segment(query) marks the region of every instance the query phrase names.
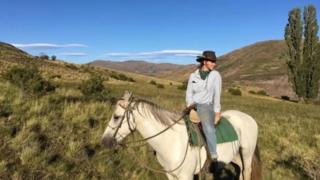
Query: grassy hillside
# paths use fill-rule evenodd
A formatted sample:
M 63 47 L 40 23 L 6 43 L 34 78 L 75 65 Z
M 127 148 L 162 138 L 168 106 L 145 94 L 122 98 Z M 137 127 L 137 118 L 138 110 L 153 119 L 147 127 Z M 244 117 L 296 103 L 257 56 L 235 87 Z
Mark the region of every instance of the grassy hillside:
M 288 81 L 286 61 L 287 61 L 287 47 L 284 41 L 276 40 L 273 41 L 266 41 L 253 44 L 239 49 L 231 52 L 219 58 L 218 69 L 221 72 L 223 79 L 226 83 L 246 85 L 259 87 L 265 90 L 269 95 L 277 97 L 288 96 L 293 99 L 297 98 L 293 91 L 291 86 Z
M 135 157 L 155 168 L 160 168 L 149 146 L 135 150 L 134 156 L 128 151 L 113 151 L 105 149 L 100 145 L 100 139 L 114 109 L 111 100 L 103 101 L 85 99 L 79 88 L 83 80 L 94 74 L 105 77 L 104 84 L 111 97 L 119 98 L 125 90 L 132 90 L 135 96 L 153 101 L 166 109 L 179 112 L 185 107 L 184 91 L 178 89 L 176 84 L 171 81 L 158 79 L 141 75 L 137 76 L 130 73 L 124 74 L 129 77 L 133 77 L 136 81 L 132 82 L 115 78 L 122 72 L 70 64 L 62 62 L 40 61 L 31 58 L 26 64 L 32 64 L 39 67 L 44 77 L 53 81 L 58 85 L 55 91 L 39 97 L 31 97 L 20 89 L 11 84 L 0 75 L 0 179 L 166 179 L 163 175 L 153 173 L 139 167 L 135 161 Z M 259 127 L 259 144 L 263 168 L 264 179 L 315 179 L 320 178 L 320 163 L 319 159 L 320 153 L 320 118 L 319 105 L 309 104 L 302 104 L 279 100 L 269 97 L 245 93 L 241 96 L 234 96 L 229 94 L 224 86 L 222 98 L 222 110 L 236 109 L 248 113 L 256 119 Z M 24 64 L 16 61 L 8 63 L 9 60 L 0 59 L 0 63 L 6 64 L 8 69 L 0 66 L 4 73 L 11 67 Z M 150 84 L 150 79 L 162 84 L 165 88 L 160 88 L 155 85 Z M 49 77 L 55 73 L 58 68 L 61 77 Z
M 120 84 L 124 82 L 119 75 L 123 77 L 124 76 L 131 78 L 136 81 L 150 82 L 152 80 L 159 83 L 164 84 L 172 84 L 177 85 L 181 84 L 180 82 L 154 77 L 133 73 L 111 69 L 105 68 L 94 67 L 87 65 L 81 65 L 73 64 L 58 60 L 55 61 L 36 58 L 17 48 L 9 44 L 4 43 L 0 43 L 0 75 L 5 73 L 11 68 L 17 66 L 36 66 L 41 71 L 43 76 L 48 79 L 52 79 L 53 81 L 69 83 L 79 83 L 83 80 L 87 80 L 90 76 L 95 75 L 108 79 L 110 83 Z
M 293 92 L 291 87 L 288 82 L 286 62 L 287 56 L 286 57 L 287 49 L 285 42 L 280 40 L 274 40 L 272 41 L 265 41 L 256 43 L 230 52 L 218 58 L 218 63 L 217 70 L 222 74 L 223 82 L 227 85 L 233 84 L 254 86 L 265 90 L 269 95 L 277 97 L 284 96 L 288 96 L 295 99 L 295 95 Z M 160 76 L 164 78 L 181 81 L 187 80 L 190 74 L 195 70 L 196 65 L 188 67 Z
M 218 69 L 222 74 L 225 80 L 264 80 L 273 79 L 286 74 L 286 51 L 287 47 L 284 41 L 266 41 L 253 44 L 231 52 L 223 56 L 219 57 L 220 61 Z
M 97 60 L 92 62 L 88 63 L 89 65 L 103 67 L 130 72 L 138 73 L 147 75 L 156 76 L 160 74 L 166 74 L 164 73 L 175 71 L 185 67 L 185 65 L 181 65 L 168 63 L 150 63 L 152 62 L 133 60 L 117 62 L 119 61 L 111 61 Z
M 116 152 L 104 149 L 100 144 L 100 138 L 111 116 L 113 109 L 111 102 L 88 101 L 81 98 L 83 96 L 77 87 L 61 86 L 54 92 L 39 98 L 28 98 L 17 88 L 2 79 L 0 85 L 0 129 L 1 135 L 0 178 L 9 177 L 13 179 L 25 178 L 30 179 L 136 179 L 166 179 L 161 175 L 155 174 L 146 170 L 139 168 L 129 151 L 120 151 Z M 320 127 L 319 123 L 320 117 L 319 106 L 309 104 L 299 104 L 264 98 L 257 95 L 233 96 L 224 92 L 222 99 L 223 110 L 232 109 L 240 110 L 251 115 L 257 120 L 259 127 L 259 144 L 263 163 L 265 179 L 295 179 L 319 177 L 319 169 Z M 142 97 L 153 101 L 166 109 L 170 109 L 174 111 L 181 111 L 184 106 L 184 92 L 173 86 L 167 86 L 163 89 L 159 89 L 148 83 L 138 83 L 114 84 L 107 86 L 113 96 L 120 97 L 126 89 L 132 90 L 136 96 Z M 148 146 L 135 150 L 137 157 L 147 164 L 160 168 Z

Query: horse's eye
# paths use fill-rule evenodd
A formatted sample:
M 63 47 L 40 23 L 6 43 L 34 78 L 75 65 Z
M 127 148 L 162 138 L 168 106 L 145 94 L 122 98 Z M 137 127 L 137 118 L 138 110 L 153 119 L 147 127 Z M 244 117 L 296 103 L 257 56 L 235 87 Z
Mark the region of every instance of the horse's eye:
M 120 119 L 120 116 L 114 116 L 115 117 L 113 117 L 115 121 L 116 119 L 116 121 Z

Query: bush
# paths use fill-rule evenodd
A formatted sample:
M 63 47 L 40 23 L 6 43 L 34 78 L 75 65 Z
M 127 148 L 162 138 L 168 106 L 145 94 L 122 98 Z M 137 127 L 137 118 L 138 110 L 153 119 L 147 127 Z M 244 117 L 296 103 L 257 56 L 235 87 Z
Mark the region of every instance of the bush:
M 229 87 L 228 92 L 233 95 L 240 96 L 242 95 L 241 90 L 237 88 L 230 88 Z
M 256 92 L 252 90 L 250 90 L 249 93 L 252 94 L 256 94 Z
M 282 101 L 283 100 L 290 101 L 290 97 L 289 97 L 285 95 L 281 96 Z
M 73 64 L 65 64 L 65 68 L 66 67 L 73 70 L 78 70 L 78 67 Z
M 80 87 L 80 89 L 86 100 L 107 100 L 109 99 L 108 95 L 109 93 L 105 88 L 103 84 L 103 79 L 98 77 L 92 77 L 92 78 L 88 80 L 83 82 Z
M 110 77 L 116 79 L 116 80 L 127 81 L 132 82 L 136 82 L 133 78 L 126 76 L 126 75 L 121 73 L 119 74 L 113 71 L 110 73 Z
M 155 85 L 157 85 L 156 81 L 152 80 L 151 79 L 150 84 Z
M 132 78 L 131 77 L 127 80 L 130 82 L 137 82 Z
M 57 57 L 54 55 L 52 55 L 51 58 L 52 61 L 55 61 Z
M 122 74 L 120 74 L 118 75 L 119 79 L 119 80 L 126 81 L 129 79 L 126 75 Z
M 17 86 L 22 89 L 25 93 L 29 93 L 31 95 L 43 95 L 47 93 L 48 92 L 54 91 L 56 87 L 51 83 L 50 82 L 43 79 L 40 72 L 39 71 L 36 67 L 14 67 L 5 74 L 5 78 L 11 83 L 16 86 Z
M 3 104 L 5 105 L 0 104 L 0 117 L 8 117 L 12 114 L 12 110 L 10 106 L 7 104 Z
M 256 94 L 266 96 L 267 96 L 269 95 L 265 92 L 267 91 L 262 90 L 258 90 L 260 91 L 256 92 Z
M 188 80 L 185 81 L 181 84 L 183 85 L 178 86 L 178 89 L 182 90 L 186 90 L 187 89 L 188 81 Z
M 41 53 L 43 54 L 40 54 L 40 59 L 47 60 L 49 60 L 49 56 L 45 54 Z
M 110 75 L 110 77 L 118 80 L 120 79 L 117 73 L 113 71 L 112 71 Z
M 164 89 L 164 85 L 162 84 L 157 84 L 157 86 L 156 84 L 157 88 L 162 89 Z

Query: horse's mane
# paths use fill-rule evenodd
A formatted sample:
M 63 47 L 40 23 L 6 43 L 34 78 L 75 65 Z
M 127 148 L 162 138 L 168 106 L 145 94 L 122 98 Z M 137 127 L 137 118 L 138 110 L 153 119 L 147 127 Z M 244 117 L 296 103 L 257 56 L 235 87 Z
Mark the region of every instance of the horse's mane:
M 157 121 L 158 120 L 161 124 L 168 126 L 175 122 L 176 121 L 182 116 L 177 113 L 174 113 L 164 109 L 159 106 L 153 102 L 143 99 L 135 99 L 134 102 L 134 106 L 138 111 L 141 115 L 149 115 L 147 116 L 153 115 Z M 141 113 L 141 109 L 145 112 L 146 113 Z M 179 121 L 178 124 L 180 124 L 184 121 Z

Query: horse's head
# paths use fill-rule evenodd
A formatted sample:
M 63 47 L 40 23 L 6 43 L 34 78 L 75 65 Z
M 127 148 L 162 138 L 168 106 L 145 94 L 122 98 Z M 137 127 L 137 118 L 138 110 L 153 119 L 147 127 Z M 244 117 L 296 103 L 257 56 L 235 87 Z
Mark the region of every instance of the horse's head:
M 135 130 L 136 126 L 132 111 L 133 110 L 132 97 L 132 93 L 127 91 L 126 91 L 121 99 L 117 101 L 114 113 L 112 115 L 111 119 L 108 124 L 106 128 L 102 137 L 102 143 L 105 147 L 110 148 L 112 147 L 123 140 L 126 136 Z

